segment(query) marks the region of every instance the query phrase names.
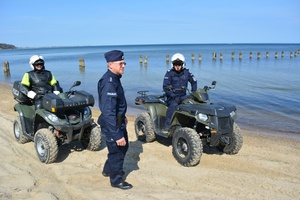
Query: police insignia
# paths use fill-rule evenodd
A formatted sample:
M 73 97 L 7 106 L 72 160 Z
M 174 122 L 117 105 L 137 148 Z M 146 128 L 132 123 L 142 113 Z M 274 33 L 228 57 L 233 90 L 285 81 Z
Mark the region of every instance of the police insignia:
M 107 96 L 117 96 L 116 92 L 107 92 Z

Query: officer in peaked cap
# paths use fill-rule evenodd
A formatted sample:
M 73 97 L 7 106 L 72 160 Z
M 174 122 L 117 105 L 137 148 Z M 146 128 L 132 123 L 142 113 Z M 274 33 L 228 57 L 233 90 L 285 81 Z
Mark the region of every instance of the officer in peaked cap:
M 101 114 L 98 119 L 98 123 L 101 127 L 101 132 L 106 136 L 106 144 L 108 151 L 108 155 L 102 173 L 103 176 L 110 177 L 111 186 L 122 189 L 129 189 L 133 186 L 122 179 L 124 174 L 123 167 L 124 159 L 129 146 L 128 145 L 128 134 L 126 129 L 127 121 L 125 116 L 127 108 L 127 105 L 122 85 L 120 79 L 124 71 L 126 64 L 124 61 L 124 53 L 119 50 L 112 50 L 104 54 L 107 63 L 108 69 L 106 72 L 98 82 L 98 93 L 99 101 L 98 103 Z

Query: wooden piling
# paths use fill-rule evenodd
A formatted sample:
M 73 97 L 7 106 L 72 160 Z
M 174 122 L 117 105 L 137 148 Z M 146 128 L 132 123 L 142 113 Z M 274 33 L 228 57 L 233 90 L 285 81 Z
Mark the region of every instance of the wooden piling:
M 250 52 L 250 59 L 252 59 L 252 52 Z
M 275 52 L 275 57 L 277 60 L 278 56 L 278 52 Z
M 139 61 L 139 63 L 143 63 L 143 59 L 141 54 L 140 56 Z
M 223 54 L 221 53 L 220 53 L 220 58 L 221 62 L 223 58 Z
M 290 52 L 290 58 L 294 57 L 293 56 L 293 52 Z
M 4 62 L 3 61 L 3 66 L 4 74 L 7 78 L 8 77 L 10 76 L 10 72 L 9 63 L 8 61 Z
M 235 54 L 235 52 L 232 52 L 231 54 L 231 58 L 233 61 Z
M 202 54 L 198 54 L 198 61 L 201 62 L 202 60 Z
M 166 57 L 166 63 L 169 63 L 169 54 L 167 54 Z
M 266 52 L 266 58 L 270 57 L 269 56 L 269 52 Z
M 284 52 L 281 52 L 281 57 L 284 57 Z
M 240 52 L 239 54 L 239 58 L 241 61 L 242 57 L 242 52 Z
M 257 59 L 260 59 L 260 55 L 261 55 L 259 51 L 257 54 Z
M 83 58 L 79 58 L 79 66 L 80 70 L 86 69 L 85 68 L 85 62 Z
M 215 60 L 216 60 L 217 56 L 218 55 L 214 52 L 213 54 L 212 52 L 212 59 Z

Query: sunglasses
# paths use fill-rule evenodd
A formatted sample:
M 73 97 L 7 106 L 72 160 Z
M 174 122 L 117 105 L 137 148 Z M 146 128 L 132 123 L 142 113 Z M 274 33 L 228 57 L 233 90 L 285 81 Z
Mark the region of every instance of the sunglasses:
M 126 66 L 126 62 L 115 62 L 113 63 L 119 64 L 120 67 L 124 66 L 122 65 Z
M 173 66 L 183 66 L 183 62 L 173 62 L 173 64 L 172 62 Z
M 44 66 L 44 64 L 36 64 L 33 66 Z

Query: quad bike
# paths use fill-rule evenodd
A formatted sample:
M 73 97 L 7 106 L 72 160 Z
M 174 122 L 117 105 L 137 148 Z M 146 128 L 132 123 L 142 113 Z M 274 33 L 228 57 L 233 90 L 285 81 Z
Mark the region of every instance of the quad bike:
M 14 121 L 13 128 L 15 139 L 22 144 L 33 141 L 36 152 L 40 161 L 47 164 L 52 163 L 56 160 L 58 153 L 58 147 L 61 145 L 68 144 L 74 141 L 80 141 L 84 148 L 94 151 L 99 149 L 101 142 L 100 129 L 92 118 L 92 113 L 90 107 L 94 105 L 94 99 L 92 95 L 84 91 L 73 91 L 72 88 L 81 84 L 81 81 L 76 81 L 70 89 L 66 92 L 62 92 L 57 95 L 53 93 L 46 93 L 43 98 L 42 103 L 43 108 L 35 109 L 35 106 L 29 98 L 21 93 L 19 89 L 20 81 L 15 81 L 12 90 L 15 100 L 19 102 L 14 105 L 14 110 L 18 112 L 18 115 Z
M 186 90 L 190 93 L 180 106 L 179 104 L 171 119 L 171 123 L 170 127 L 164 127 L 164 123 L 166 118 L 167 105 L 165 101 L 167 96 L 163 95 L 147 95 L 147 91 L 139 91 L 139 95 L 135 100 L 135 105 L 142 105 L 148 110 L 138 115 L 135 120 L 135 133 L 139 141 L 152 142 L 156 139 L 156 135 L 162 136 L 166 138 L 172 138 L 172 152 L 174 157 L 181 165 L 189 167 L 199 164 L 203 150 L 203 145 L 206 145 L 210 147 L 216 147 L 223 152 L 227 154 L 237 154 L 241 148 L 243 143 L 243 138 L 239 128 L 235 122 L 236 116 L 236 108 L 235 106 L 222 103 L 214 103 L 209 100 L 208 91 L 215 88 L 217 81 L 213 81 L 211 86 L 207 86 L 194 92 L 189 91 L 186 87 L 181 89 Z

